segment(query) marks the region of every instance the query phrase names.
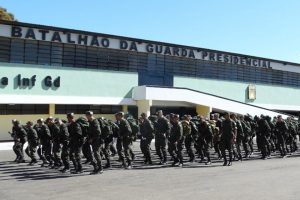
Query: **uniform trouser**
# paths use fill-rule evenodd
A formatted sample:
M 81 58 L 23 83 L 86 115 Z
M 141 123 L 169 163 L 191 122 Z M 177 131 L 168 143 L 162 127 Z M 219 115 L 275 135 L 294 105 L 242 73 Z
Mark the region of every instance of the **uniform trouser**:
M 294 152 L 298 150 L 297 141 L 297 139 L 296 134 L 295 136 L 291 136 L 291 152 Z
M 43 152 L 44 152 L 43 162 L 44 162 L 48 161 L 51 165 L 52 163 L 52 162 L 54 159 L 52 153 L 51 155 L 52 146 L 50 141 L 42 143 Z
M 249 136 L 245 136 L 243 139 L 242 143 L 244 151 L 245 151 L 245 156 L 247 157 L 249 154 Z
M 61 157 L 63 164 L 65 169 L 69 169 L 70 167 L 69 161 L 70 162 L 69 156 L 70 150 L 68 144 L 63 144 L 62 148 Z
M 117 154 L 117 150 L 114 144 L 114 143 L 113 139 L 110 145 L 110 149 L 109 149 L 113 156 L 116 154 Z
M 198 158 L 201 158 L 202 161 L 204 158 L 204 153 L 205 155 L 204 150 L 204 140 L 202 138 L 198 138 L 196 148 L 197 146 Z
M 93 161 L 92 160 L 92 154 L 90 144 L 88 141 L 85 141 L 83 144 L 82 148 L 82 152 L 84 156 L 87 160 L 89 162 Z
M 162 135 L 157 135 L 155 138 L 155 145 L 156 153 L 159 157 L 161 161 L 166 162 L 167 160 L 167 153 L 166 146 L 167 142 L 166 141 L 166 137 Z
M 288 149 L 288 147 L 287 147 L 287 151 L 293 153 L 291 152 L 295 152 L 297 148 L 296 136 L 290 135 L 289 135 L 286 140 L 286 142 L 287 146 L 291 147 Z
M 18 160 L 22 161 L 23 159 L 24 161 L 24 156 L 23 149 L 24 143 L 17 141 L 16 140 L 14 147 L 16 153 L 18 158 Z
M 17 142 L 15 141 L 13 146 L 13 150 L 16 155 L 16 161 L 19 160 L 20 156 L 17 148 Z
M 261 151 L 262 145 L 262 136 L 259 134 L 257 134 L 256 139 L 257 147 L 259 151 Z
M 216 138 L 213 142 L 215 152 L 217 153 L 219 158 L 221 158 L 220 143 L 221 142 L 217 139 Z
M 178 163 L 183 163 L 183 158 L 182 153 L 183 147 L 183 143 L 184 142 L 180 141 L 176 143 L 172 142 L 169 143 L 169 148 L 168 146 L 171 155 L 174 161 L 174 163 L 180 162 Z
M 131 152 L 132 151 L 131 146 L 131 139 L 129 138 L 122 138 L 124 139 L 120 139 L 122 149 L 119 154 L 120 154 L 121 158 L 121 160 L 124 164 L 126 158 L 127 163 L 130 165 L 132 161 L 132 157 Z
M 250 149 L 250 153 L 252 154 L 254 150 L 253 145 L 253 138 L 254 137 L 250 136 L 248 144 Z
M 119 158 L 119 160 L 123 161 L 122 160 L 123 155 L 124 157 L 123 153 L 122 140 L 123 139 L 118 138 L 117 137 L 116 147 Z
M 274 152 L 276 149 L 276 137 L 272 134 L 269 140 L 270 146 L 270 151 Z
M 260 147 L 262 155 L 263 158 L 267 157 L 269 155 L 268 146 L 268 138 L 265 136 L 260 136 L 260 139 L 261 147 Z
M 221 144 L 220 145 L 223 158 L 225 163 L 227 163 L 226 149 L 227 151 L 228 149 L 229 155 L 229 162 L 232 162 L 232 144 L 230 140 L 221 140 Z
M 105 158 L 107 162 L 107 165 L 110 165 L 111 153 L 111 146 L 113 146 L 112 141 L 113 143 L 113 139 L 111 138 L 107 138 L 107 140 L 106 138 L 104 142 L 103 153 Z
M 27 148 L 25 150 L 26 154 L 31 158 L 31 162 L 35 162 L 37 161 L 36 156 L 35 154 L 37 149 L 37 145 L 35 144 L 28 144 Z
M 54 142 L 53 145 L 53 152 L 54 164 L 60 166 L 62 165 L 61 154 L 61 147 L 59 143 L 58 142 Z
M 132 140 L 133 142 L 132 138 L 129 146 L 129 150 L 131 158 L 131 160 L 134 160 L 135 158 L 135 153 L 134 153 L 132 148 L 133 144 Z
M 236 146 L 236 152 L 239 160 L 242 160 L 242 149 L 241 151 L 242 143 L 242 139 L 237 139 L 235 146 Z
M 153 138 L 144 138 L 146 139 L 141 139 L 140 142 L 140 148 L 145 157 L 145 161 L 151 161 L 151 156 L 150 147 L 152 139 Z
M 42 145 L 39 145 L 37 148 L 37 153 L 40 159 L 40 160 L 44 160 L 44 152 L 45 154 L 43 147 L 42 149 Z
M 98 170 L 102 170 L 102 159 L 100 153 L 101 155 L 102 145 L 102 141 L 101 143 L 100 139 L 95 139 L 97 140 L 92 141 L 91 145 L 92 147 L 92 152 L 91 157 L 92 159 L 92 163 L 95 169 L 96 169 L 97 166 L 98 168 Z
M 281 154 L 281 156 L 285 156 L 286 154 L 286 146 L 284 137 L 281 135 L 280 135 L 276 138 L 278 138 L 278 147 Z
M 185 141 L 185 147 L 190 158 L 190 160 L 194 160 L 195 156 L 193 149 L 194 141 L 191 137 L 187 136 L 189 137 L 186 137 L 184 141 Z
M 209 163 L 211 161 L 210 156 L 209 149 L 209 145 L 203 138 L 199 138 L 197 142 L 198 152 L 201 159 L 202 160 L 205 158 L 203 157 L 207 157 Z
M 76 171 L 81 171 L 82 169 L 81 158 L 81 154 L 83 143 L 84 142 L 80 140 L 78 141 L 70 141 L 70 159 L 73 163 L 74 167 Z

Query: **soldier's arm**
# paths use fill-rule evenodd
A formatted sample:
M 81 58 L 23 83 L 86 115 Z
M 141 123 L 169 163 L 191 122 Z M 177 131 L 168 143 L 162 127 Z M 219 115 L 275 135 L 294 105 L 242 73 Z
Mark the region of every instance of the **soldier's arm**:
M 271 130 L 271 129 L 268 122 L 266 120 L 265 122 L 266 128 L 269 133 Z
M 33 133 L 34 140 L 37 142 L 38 142 L 38 135 L 36 130 L 34 129 L 32 129 Z
M 82 130 L 79 124 L 77 123 L 75 123 L 75 132 L 76 134 L 81 136 L 82 134 Z
M 180 125 L 178 128 L 177 132 L 178 131 L 177 135 L 178 134 L 177 142 L 178 142 L 182 139 L 183 135 L 183 127 Z
M 154 130 L 154 126 L 153 123 L 149 120 L 150 121 L 146 120 L 148 130 L 151 132 L 155 131 Z
M 51 134 L 50 130 L 47 126 L 43 126 L 43 128 L 46 134 L 49 138 L 51 138 Z
M 120 127 L 120 133 L 122 133 L 121 137 L 122 136 L 125 137 L 129 137 L 129 135 L 131 132 L 130 126 L 128 121 L 127 123 L 125 120 L 122 120 L 120 123 L 119 129 Z
M 167 135 L 169 135 L 171 130 L 171 125 L 169 121 L 165 118 L 166 127 L 166 131 Z
M 240 121 L 239 124 L 239 128 L 240 130 L 239 131 L 243 134 L 244 134 L 244 130 L 242 125 Z
M 237 137 L 237 126 L 235 122 L 231 122 L 233 123 L 232 128 L 233 126 L 233 137 L 235 141 Z
M 68 128 L 65 124 L 62 128 L 63 141 L 64 143 L 68 142 L 69 137 L 69 133 Z
M 27 135 L 27 133 L 25 129 L 24 128 L 20 128 L 20 133 L 21 133 L 20 137 L 25 138 Z
M 93 121 L 92 125 L 93 137 L 92 135 L 93 139 L 97 139 L 100 135 L 101 137 L 101 130 L 100 125 L 98 121 Z

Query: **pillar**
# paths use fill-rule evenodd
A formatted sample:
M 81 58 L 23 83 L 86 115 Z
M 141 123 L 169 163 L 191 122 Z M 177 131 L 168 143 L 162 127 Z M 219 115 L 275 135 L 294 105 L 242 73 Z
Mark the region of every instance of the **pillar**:
M 152 105 L 152 100 L 138 100 L 137 102 L 138 110 L 138 114 L 140 117 L 141 113 L 146 113 L 148 117 L 149 115 L 150 117 L 150 109 Z
M 128 105 L 123 105 L 122 108 L 122 112 L 127 113 L 128 113 Z
M 212 111 L 212 107 L 200 105 L 198 105 L 197 104 L 196 109 L 197 114 L 203 116 L 207 118 L 210 118 L 210 114 Z
M 55 113 L 55 104 L 49 104 L 49 116 L 50 116 L 54 117 Z

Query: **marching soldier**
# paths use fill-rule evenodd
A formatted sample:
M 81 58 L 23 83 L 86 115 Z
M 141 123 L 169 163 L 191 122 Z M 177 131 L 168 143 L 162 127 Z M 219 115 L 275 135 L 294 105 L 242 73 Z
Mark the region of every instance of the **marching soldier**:
M 146 113 L 142 113 L 141 116 L 140 120 L 139 118 L 140 134 L 141 132 L 140 148 L 141 150 L 144 155 L 145 159 L 144 163 L 147 164 L 152 164 L 151 154 L 150 149 L 151 142 L 154 137 L 154 128 L 152 123 L 147 117 Z
M 115 123 L 110 120 L 107 120 L 107 125 L 106 131 L 103 131 L 102 134 L 104 140 L 104 144 L 103 153 L 107 162 L 106 161 L 106 165 L 103 167 L 106 169 L 111 168 L 111 156 L 116 153 L 114 152 L 116 151 L 113 145 L 114 136 L 118 134 L 119 128 Z
M 245 154 L 244 158 L 248 158 L 250 154 L 250 150 L 249 143 L 251 136 L 251 130 L 250 123 L 247 121 L 245 119 L 243 115 L 242 115 L 238 118 L 240 118 L 240 123 L 241 121 L 242 128 L 244 132 L 244 136 L 242 142 L 243 147 Z
M 268 156 L 270 152 L 268 152 L 268 142 L 271 135 L 271 129 L 267 121 L 266 121 L 264 116 L 262 115 L 260 119 L 258 121 L 257 137 L 258 137 L 260 144 L 260 148 L 262 155 L 262 159 L 266 159 Z
M 91 162 L 94 168 L 94 170 L 90 173 L 93 174 L 101 174 L 103 173 L 102 160 L 100 153 L 102 145 L 103 145 L 103 141 L 101 137 L 101 130 L 100 125 L 98 120 L 94 118 L 93 113 L 92 111 L 87 111 L 86 113 L 86 117 L 89 123 L 88 134 L 88 141 L 89 143 L 92 147 L 93 153 L 91 154 L 92 162 Z
M 221 140 L 221 148 L 222 154 L 224 161 L 223 166 L 227 166 L 225 165 L 231 166 L 232 164 L 232 145 L 236 140 L 237 130 L 235 122 L 231 119 L 230 120 L 230 115 L 229 113 L 225 113 L 224 118 L 225 116 L 225 119 L 222 124 L 222 128 L 221 133 L 222 131 Z M 229 162 L 228 162 L 226 154 L 226 150 L 228 150 L 229 154 Z
M 222 157 L 221 155 L 220 144 L 221 137 L 222 123 L 222 119 L 221 121 L 219 113 L 215 113 L 214 115 L 215 127 L 213 139 L 213 142 L 215 151 L 218 155 L 218 156 L 219 161 Z
M 70 148 L 70 158 L 73 163 L 74 167 L 74 171 L 73 172 L 74 174 L 78 174 L 82 173 L 81 154 L 83 142 L 83 138 L 82 131 L 81 127 L 79 123 L 76 123 L 74 113 L 70 113 L 66 115 L 69 123 L 68 128 L 69 135 L 70 139 L 70 144 L 69 142 Z
M 207 121 L 201 115 L 200 120 L 198 127 L 199 137 L 197 143 L 198 143 L 197 148 L 198 146 L 198 151 L 201 157 L 201 161 L 199 162 L 203 162 L 204 158 L 204 156 L 207 157 L 207 161 L 208 162 L 204 163 L 208 165 L 212 163 L 211 162 L 209 150 L 212 143 L 212 141 L 213 133 L 211 128 Z
M 169 120 L 165 117 L 164 116 L 162 110 L 159 110 L 157 113 L 157 120 L 154 127 L 155 129 L 155 146 L 156 152 L 160 159 L 160 164 L 166 164 L 167 158 L 166 143 L 167 145 L 167 138 L 170 132 L 170 124 Z
M 42 150 L 41 151 L 41 157 L 43 162 L 41 166 L 46 166 L 46 164 L 50 164 L 52 162 L 51 159 L 51 134 L 49 129 L 47 125 L 45 124 L 43 119 L 38 119 L 37 124 L 38 122 L 38 133 L 37 131 L 40 141 Z
M 31 158 L 29 165 L 33 165 L 37 163 L 36 155 L 35 154 L 37 149 L 38 143 L 38 136 L 36 131 L 33 127 L 33 122 L 29 121 L 28 121 L 26 125 L 27 138 L 28 140 L 28 145 L 25 151 L 27 155 Z
M 234 145 L 235 145 L 236 152 L 238 160 L 242 161 L 242 153 L 241 149 L 242 145 L 242 141 L 244 140 L 244 131 L 241 123 L 238 119 L 236 115 L 237 114 L 231 114 L 231 119 L 236 123 L 237 131 L 237 136 L 236 141 Z
M 132 139 L 131 135 L 132 131 L 129 122 L 125 119 L 124 118 L 124 113 L 122 112 L 120 112 L 115 115 L 116 119 L 116 124 L 118 125 L 119 129 L 118 139 L 120 145 L 118 149 L 120 157 L 123 167 L 125 167 L 127 169 L 131 169 L 132 167 L 132 159 L 130 151 L 131 149 L 130 144 L 131 146 Z
M 172 126 L 170 131 L 169 144 L 170 153 L 173 158 L 173 162 L 172 166 L 174 166 L 178 163 L 180 164 L 177 166 L 182 167 L 183 165 L 183 158 L 182 154 L 183 146 L 183 129 L 181 124 L 179 120 L 179 115 L 175 115 L 171 118 L 172 122 Z
M 286 156 L 286 141 L 285 141 L 288 129 L 288 128 L 284 120 L 283 120 L 281 115 L 280 114 L 277 118 L 277 121 L 275 127 L 275 131 L 277 136 L 278 142 L 278 147 L 281 154 L 282 158 L 285 158 Z
M 51 157 L 54 162 L 52 168 L 58 168 L 62 166 L 61 155 L 60 137 L 60 130 L 59 126 L 58 126 L 54 123 L 54 119 L 51 117 L 46 120 L 50 131 L 52 136 L 52 155 Z
M 62 162 L 64 166 L 65 167 L 61 170 L 59 170 L 63 173 L 71 172 L 70 171 L 70 167 L 69 160 L 70 162 L 69 155 L 70 151 L 69 146 L 69 134 L 67 125 L 61 120 L 61 119 L 57 118 L 55 120 L 56 127 L 57 125 L 59 128 L 59 135 L 60 135 L 59 139 L 59 143 L 62 144 L 61 156 Z
M 23 149 L 23 147 L 26 142 L 27 133 L 26 133 L 25 129 L 21 126 L 19 121 L 17 120 L 13 120 L 13 129 L 12 129 L 14 137 L 15 143 L 13 148 L 17 156 L 16 162 L 17 161 L 19 163 L 25 163 Z
M 185 116 L 183 116 L 183 120 L 181 122 L 183 130 L 183 138 L 185 145 L 185 147 L 190 158 L 189 162 L 194 162 L 195 156 L 192 148 L 193 144 L 192 129 L 188 118 L 185 114 Z

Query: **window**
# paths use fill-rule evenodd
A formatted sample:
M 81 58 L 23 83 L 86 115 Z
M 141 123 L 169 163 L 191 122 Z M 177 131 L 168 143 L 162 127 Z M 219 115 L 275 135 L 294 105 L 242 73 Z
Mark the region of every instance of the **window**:
M 85 114 L 85 112 L 90 110 L 94 112 L 94 114 L 114 114 L 122 110 L 122 106 L 116 105 L 56 105 L 55 108 L 55 113 L 58 114 L 63 114 L 72 113 L 72 112 L 76 114 Z
M 87 68 L 97 68 L 98 64 L 97 66 L 98 58 L 98 48 L 96 47 L 88 47 L 87 50 L 87 64 L 86 62 Z
M 48 114 L 49 112 L 49 105 L 47 104 L 0 104 L 0 115 L 17 115 L 36 114 Z
M 39 43 L 38 50 L 38 64 L 45 65 L 50 65 L 51 61 L 51 45 L 47 42 L 40 41 Z
M 175 75 L 181 76 L 198 77 L 222 80 L 231 80 L 250 83 L 258 83 L 298 87 L 300 87 L 300 73 L 281 71 L 272 69 L 229 64 L 230 63 L 220 63 L 203 60 L 192 59 L 181 57 L 157 54 L 151 54 L 143 52 L 139 52 L 86 46 L 71 44 L 64 44 L 56 42 L 52 42 L 18 39 L 14 38 L 0 37 L 0 62 L 23 63 L 45 65 L 73 67 L 117 71 L 138 72 L 140 77 L 149 77 L 150 83 L 154 74 L 157 75 L 156 83 L 160 84 L 166 79 Z M 109 108 L 103 110 L 98 112 L 108 112 Z M 73 110 L 74 108 L 68 106 L 68 110 Z
M 63 55 L 63 45 L 58 43 L 52 43 L 51 46 L 51 65 L 55 65 L 60 66 L 62 65 Z
M 9 62 L 10 56 L 10 40 L 9 38 L 1 37 L 0 38 L 0 62 Z
M 76 46 L 75 61 L 75 67 L 76 67 L 86 68 L 87 54 L 86 56 L 87 50 L 86 52 L 86 48 L 87 47 L 78 45 Z
M 38 47 L 38 43 L 37 41 L 25 40 L 25 44 L 24 57 L 24 63 L 33 64 L 37 64 Z
M 11 43 L 10 60 L 12 63 L 24 63 L 24 40 L 18 39 L 11 39 Z
M 65 44 L 63 46 L 63 66 L 64 66 L 74 67 L 75 65 L 75 61 L 74 63 L 75 57 L 75 45 Z

